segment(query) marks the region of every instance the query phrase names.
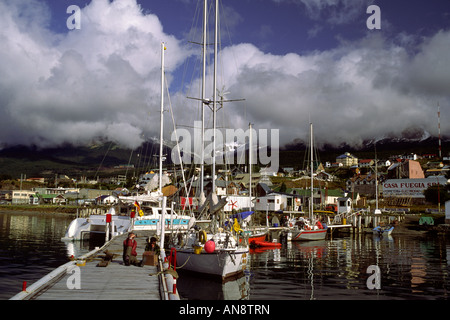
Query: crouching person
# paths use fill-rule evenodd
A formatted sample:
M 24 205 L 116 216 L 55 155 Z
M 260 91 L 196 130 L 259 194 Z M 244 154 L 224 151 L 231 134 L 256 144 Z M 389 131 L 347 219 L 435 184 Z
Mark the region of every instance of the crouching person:
M 126 266 L 129 266 L 130 264 L 134 265 L 138 265 L 136 248 L 137 248 L 137 243 L 135 239 L 136 235 L 132 232 L 128 234 L 128 238 L 124 240 L 123 245 L 123 261 Z

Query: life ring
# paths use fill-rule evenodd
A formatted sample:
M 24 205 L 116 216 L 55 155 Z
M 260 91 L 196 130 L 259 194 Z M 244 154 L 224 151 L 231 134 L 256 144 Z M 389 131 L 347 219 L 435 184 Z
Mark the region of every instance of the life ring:
M 304 229 L 305 227 L 305 230 L 311 230 L 311 229 L 309 225 L 305 225 Z
M 199 241 L 203 244 L 205 244 L 207 240 L 207 235 L 205 231 L 204 230 L 200 230 L 199 233 Z

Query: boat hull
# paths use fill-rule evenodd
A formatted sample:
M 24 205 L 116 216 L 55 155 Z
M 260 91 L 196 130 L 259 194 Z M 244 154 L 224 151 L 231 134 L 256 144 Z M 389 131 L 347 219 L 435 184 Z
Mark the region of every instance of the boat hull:
M 296 232 L 293 232 L 291 241 L 307 241 L 318 240 L 322 240 L 326 239 L 327 229 L 317 229 L 315 230 L 300 230 Z
M 261 242 L 266 240 L 267 232 L 263 232 L 259 233 L 250 235 L 248 239 L 248 243 L 251 245 L 255 243 L 256 242 Z
M 391 235 L 391 234 L 394 229 L 393 225 L 391 228 L 383 229 L 379 226 L 373 229 L 373 234 L 376 235 L 381 235 L 386 236 Z
M 281 243 L 275 242 L 259 241 L 256 241 L 252 242 L 252 244 L 258 247 L 273 248 L 279 248 L 283 245 Z
M 90 234 L 106 234 L 107 216 L 105 215 L 92 215 L 88 218 L 77 218 L 72 221 L 66 231 L 65 236 L 62 240 L 79 241 L 90 238 Z M 114 230 L 108 230 L 113 234 L 120 234 L 128 232 L 131 224 L 131 220 L 129 217 L 112 215 L 111 218 L 111 227 L 114 226 Z
M 155 231 L 159 228 L 159 224 L 160 218 L 156 216 L 143 216 L 135 219 L 133 226 L 133 231 Z M 187 216 L 178 216 L 172 219 L 168 218 L 165 219 L 165 230 L 188 230 L 190 225 L 189 225 L 191 217 Z
M 220 277 L 223 281 L 243 274 L 247 264 L 247 256 L 249 252 L 248 248 L 227 249 L 217 250 L 211 253 L 207 253 L 204 251 L 197 253 L 192 249 L 189 248 L 185 249 L 178 249 L 176 259 L 177 267 L 182 270 L 204 274 L 215 277 Z

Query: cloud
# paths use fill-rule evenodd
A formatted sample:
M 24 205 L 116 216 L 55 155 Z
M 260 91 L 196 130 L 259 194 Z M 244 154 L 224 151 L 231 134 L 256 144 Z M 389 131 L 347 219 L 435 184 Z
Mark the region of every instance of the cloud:
M 241 44 L 226 48 L 222 53 L 225 72 L 225 82 L 233 96 L 245 98 L 246 113 L 251 122 L 256 123 L 255 127 L 279 129 L 282 145 L 296 138 L 307 140 L 309 118 L 315 123 L 315 134 L 318 144 L 328 143 L 337 145 L 345 142 L 352 145 L 360 145 L 366 140 L 388 136 L 398 136 L 410 128 L 419 128 L 433 133 L 437 131 L 436 116 L 436 101 L 441 98 L 441 108 L 449 102 L 448 96 L 450 76 L 448 62 L 448 53 L 443 49 L 449 47 L 450 32 L 442 31 L 422 42 L 415 52 L 388 39 L 379 34 L 369 35 L 359 41 L 342 43 L 339 47 L 331 50 L 300 55 L 296 54 L 278 55 L 267 54 L 250 44 Z M 231 105 L 229 124 L 246 127 L 248 122 L 242 121 L 242 103 Z M 443 130 L 449 134 L 448 128 Z M 234 56 L 238 52 L 238 59 Z
M 150 124 L 158 119 L 160 88 L 160 41 L 167 42 L 167 70 L 175 69 L 189 56 L 189 51 L 182 48 L 179 40 L 171 35 L 165 34 L 161 23 L 155 15 L 143 12 L 135 0 L 117 0 L 112 2 L 104 0 L 94 0 L 81 10 L 82 24 L 81 30 L 75 30 L 62 34 L 56 34 L 48 28 L 51 15 L 49 8 L 43 3 L 33 0 L 0 2 L 0 37 L 2 44 L 0 51 L 0 95 L 0 105 L 4 115 L 1 119 L 1 132 L 0 145 L 19 144 L 45 146 L 66 143 L 83 144 L 100 139 L 108 139 L 129 147 L 135 147 L 141 144 L 144 136 L 154 135 L 160 130 Z
M 364 16 L 367 7 L 374 1 L 360 0 L 272 0 L 277 3 L 293 3 L 305 9 L 309 18 L 314 21 L 319 21 L 322 23 L 327 23 L 331 25 L 339 25 L 346 24 L 353 21 L 359 16 Z
M 175 79 L 177 68 L 193 55 L 191 49 L 182 45 L 180 40 L 164 32 L 162 24 L 156 15 L 143 11 L 135 0 L 94 0 L 82 10 L 82 29 L 58 34 L 50 30 L 50 10 L 41 2 L 34 0 L 0 1 L 0 83 L 0 146 L 18 144 L 43 146 L 52 146 L 65 143 L 84 144 L 97 140 L 110 140 L 129 147 L 135 147 L 159 133 L 160 57 L 160 41 L 166 41 L 166 71 L 169 79 Z M 343 41 L 333 49 L 302 54 L 292 53 L 281 55 L 270 54 L 250 43 L 241 43 L 223 48 L 220 55 L 218 88 L 230 92 L 227 99 L 245 98 L 244 102 L 230 102 L 220 112 L 219 117 L 225 116 L 227 127 L 246 129 L 250 121 L 258 129 L 279 129 L 282 145 L 299 138 L 307 141 L 310 119 L 314 122 L 317 144 L 361 144 L 364 140 L 401 134 L 413 128 L 421 128 L 433 134 L 437 132 L 436 105 L 440 101 L 442 116 L 449 112 L 450 66 L 448 62 L 448 49 L 450 45 L 450 31 L 443 30 L 427 38 L 418 39 L 405 33 L 396 39 L 389 39 L 381 32 L 370 34 L 356 41 Z M 176 102 L 174 114 L 176 122 L 191 125 L 200 115 L 192 106 L 196 101 L 186 102 L 186 92 L 173 92 Z M 320 1 L 298 0 L 314 18 L 326 17 L 339 5 L 351 5 L 346 0 L 324 0 Z M 348 11 L 348 15 L 330 23 L 343 23 L 353 15 Z M 450 130 L 443 124 L 441 128 L 443 134 L 450 134 Z M 209 71 L 208 92 L 212 91 Z M 197 87 L 191 92 L 199 92 Z

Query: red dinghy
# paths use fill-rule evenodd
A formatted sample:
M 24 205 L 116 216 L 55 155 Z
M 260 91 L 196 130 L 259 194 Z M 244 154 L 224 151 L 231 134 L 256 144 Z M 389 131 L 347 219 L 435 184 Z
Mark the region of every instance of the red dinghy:
M 280 248 L 282 246 L 281 243 L 276 242 L 258 241 L 253 241 L 252 244 L 259 247 L 265 247 L 276 248 Z

